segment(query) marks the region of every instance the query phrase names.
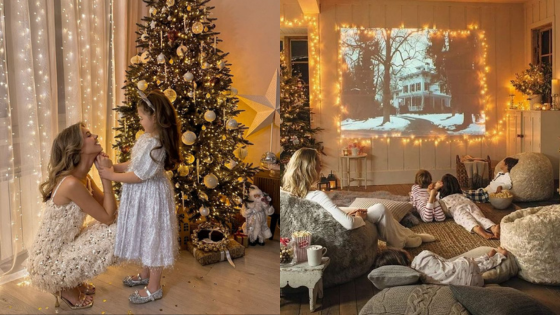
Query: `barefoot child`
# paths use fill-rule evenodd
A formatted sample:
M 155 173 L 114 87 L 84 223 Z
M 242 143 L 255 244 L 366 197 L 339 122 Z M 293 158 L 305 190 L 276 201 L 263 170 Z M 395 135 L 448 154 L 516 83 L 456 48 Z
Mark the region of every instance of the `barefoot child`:
M 476 202 L 484 203 L 489 201 L 489 194 L 500 193 L 504 189 L 508 189 L 508 190 L 512 188 L 512 181 L 509 173 L 514 166 L 518 163 L 518 159 L 508 157 L 499 163 L 497 167 L 500 171 L 489 184 L 487 187 L 474 190 L 463 191 L 464 196 Z
M 409 266 L 422 274 L 422 283 L 452 285 L 484 286 L 483 273 L 501 264 L 507 257 L 508 252 L 500 246 L 497 250 L 493 249 L 486 254 L 476 258 L 458 257 L 454 259 L 446 259 L 432 252 L 425 250 L 418 254 L 410 263 L 410 254 L 404 250 L 390 249 L 383 250 L 376 259 L 375 268 L 387 265 L 400 265 Z
M 426 170 L 420 169 L 415 176 L 415 183 L 412 187 L 410 194 L 411 202 L 424 222 L 443 221 L 446 219 L 445 215 L 439 203 L 436 199 L 438 191 L 434 189 L 432 182 L 432 175 Z
M 139 137 L 132 150 L 131 160 L 113 167 L 101 169 L 100 177 L 123 183 L 115 248 L 115 256 L 142 264 L 143 270 L 136 276 L 128 276 L 122 281 L 126 286 L 147 285 L 143 290 L 138 290 L 128 298 L 133 303 L 144 303 L 162 298 L 161 276 L 163 268 L 172 266 L 177 252 L 177 223 L 175 214 L 174 191 L 169 180 L 165 174 L 165 170 L 173 170 L 180 162 L 180 126 L 175 109 L 162 93 L 154 91 L 146 95 L 139 91 L 142 100 L 138 104 L 138 114 L 145 133 Z

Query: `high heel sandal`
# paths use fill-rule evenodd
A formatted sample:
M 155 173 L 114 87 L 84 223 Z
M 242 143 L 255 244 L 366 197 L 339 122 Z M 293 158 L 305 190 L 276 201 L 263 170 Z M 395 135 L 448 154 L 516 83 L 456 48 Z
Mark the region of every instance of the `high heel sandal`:
M 60 291 L 55 294 L 54 295 L 56 300 L 55 301 L 55 309 L 57 314 L 60 306 L 59 299 L 65 302 L 69 308 L 70 307 L 73 310 L 91 308 L 93 305 L 93 300 L 87 304 L 85 303 L 86 297 L 81 291 L 79 294 L 78 303 L 74 304 L 73 304 L 68 300 L 61 295 L 63 293 Z
M 88 283 L 84 282 L 80 284 L 79 283 L 78 287 L 81 292 L 86 295 L 91 295 L 95 294 L 95 285 L 92 284 L 94 283 Z M 81 289 L 79 288 L 83 288 L 83 290 Z

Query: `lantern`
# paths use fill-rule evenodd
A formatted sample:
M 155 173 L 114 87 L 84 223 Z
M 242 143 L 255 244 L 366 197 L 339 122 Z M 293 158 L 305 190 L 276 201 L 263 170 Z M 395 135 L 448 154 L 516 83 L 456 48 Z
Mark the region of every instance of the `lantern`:
M 318 186 L 317 186 L 319 190 L 324 191 L 328 191 L 329 189 L 329 182 L 327 178 L 322 174 L 321 175 L 319 183 L 318 181 Z
M 332 171 L 331 169 L 331 173 L 328 175 L 327 180 L 329 183 L 329 190 L 334 190 L 339 189 L 338 185 L 338 181 L 334 174 L 333 175 Z

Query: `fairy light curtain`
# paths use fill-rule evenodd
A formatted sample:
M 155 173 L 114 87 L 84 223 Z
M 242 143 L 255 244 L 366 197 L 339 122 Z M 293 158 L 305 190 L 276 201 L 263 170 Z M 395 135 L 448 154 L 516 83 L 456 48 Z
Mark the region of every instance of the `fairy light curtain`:
M 46 179 L 52 141 L 60 129 L 83 120 L 93 133 L 99 134 L 105 150 L 111 153 L 114 97 L 114 50 L 111 39 L 115 31 L 112 27 L 112 0 L 0 0 L 0 284 L 19 278 L 25 274 L 25 260 L 40 222 L 43 205 L 37 186 Z

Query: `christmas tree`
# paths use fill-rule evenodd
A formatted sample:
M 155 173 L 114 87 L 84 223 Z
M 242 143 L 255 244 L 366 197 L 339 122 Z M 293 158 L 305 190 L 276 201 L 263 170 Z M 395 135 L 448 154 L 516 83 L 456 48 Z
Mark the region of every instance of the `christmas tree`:
M 317 149 L 323 154 L 323 149 L 322 142 L 318 142 L 312 137 L 323 129 L 319 128 L 311 128 L 311 112 L 304 88 L 304 84 L 299 74 L 294 76 L 290 71 L 287 66 L 284 54 L 280 54 L 281 56 L 280 62 L 281 68 L 281 84 L 280 89 L 281 93 L 280 100 L 281 127 L 280 132 L 282 151 L 280 155 L 280 160 L 282 168 L 288 163 L 292 155 L 299 149 L 304 147 Z
M 132 58 L 127 74 L 125 89 L 126 101 L 115 109 L 120 113 L 117 141 L 115 147 L 119 150 L 119 162 L 129 161 L 132 146 L 142 133 L 137 114 L 137 104 L 140 99 L 139 90 L 147 94 L 154 89 L 162 91 L 175 108 L 182 124 L 182 150 L 184 161 L 174 172 L 169 171 L 175 190 L 176 204 L 186 206 L 191 222 L 202 217 L 222 223 L 231 222 L 243 199 L 244 183 L 255 174 L 258 169 L 241 161 L 247 153 L 246 146 L 252 144 L 242 137 L 246 127 L 236 122 L 235 118 L 241 111 L 237 109 L 236 90 L 231 87 L 232 77 L 225 58 L 228 54 L 217 48 L 219 40 L 213 22 L 217 19 L 209 17 L 212 7 L 206 5 L 209 1 L 183 0 L 144 0 L 149 8 L 149 15 L 143 18 L 144 25 L 138 24 L 137 40 L 138 54 Z

